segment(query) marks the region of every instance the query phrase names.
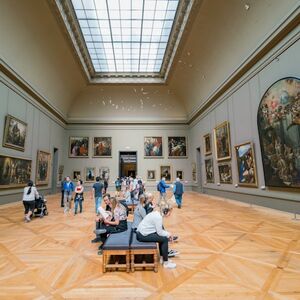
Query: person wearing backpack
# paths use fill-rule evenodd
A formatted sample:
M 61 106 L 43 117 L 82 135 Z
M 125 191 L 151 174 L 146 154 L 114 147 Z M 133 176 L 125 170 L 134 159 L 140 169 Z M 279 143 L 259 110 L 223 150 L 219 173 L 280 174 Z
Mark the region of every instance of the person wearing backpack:
M 158 205 L 160 205 L 161 201 L 165 201 L 166 199 L 166 189 L 171 187 L 169 186 L 171 185 L 166 184 L 165 180 L 167 179 L 164 177 L 162 177 L 162 178 L 158 184 L 157 189 L 158 189 L 160 193 L 160 197 Z

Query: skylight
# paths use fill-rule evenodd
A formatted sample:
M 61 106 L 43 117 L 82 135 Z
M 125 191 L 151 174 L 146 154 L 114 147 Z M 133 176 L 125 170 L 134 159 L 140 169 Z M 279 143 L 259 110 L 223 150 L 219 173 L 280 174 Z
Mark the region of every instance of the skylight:
M 106 72 L 123 73 L 156 73 L 160 72 L 178 6 L 179 0 L 71 0 L 95 71 L 97 73 Z

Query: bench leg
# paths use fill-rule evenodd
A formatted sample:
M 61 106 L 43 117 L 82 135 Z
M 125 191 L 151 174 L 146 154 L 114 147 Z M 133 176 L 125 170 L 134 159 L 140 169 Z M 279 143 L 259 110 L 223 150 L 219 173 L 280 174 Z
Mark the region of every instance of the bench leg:
M 103 263 L 102 270 L 103 268 L 103 273 L 107 272 L 106 271 L 106 253 L 103 252 L 102 257 L 103 255 L 102 259 L 103 257 L 102 261 Z
M 127 252 L 126 257 L 126 272 L 129 273 L 130 269 L 130 256 L 129 252 Z
M 131 272 L 134 272 L 134 259 L 135 257 L 133 253 L 131 253 Z
M 153 256 L 155 257 L 153 257 L 154 261 L 154 272 L 157 273 L 158 271 L 158 258 L 157 251 L 155 251 Z

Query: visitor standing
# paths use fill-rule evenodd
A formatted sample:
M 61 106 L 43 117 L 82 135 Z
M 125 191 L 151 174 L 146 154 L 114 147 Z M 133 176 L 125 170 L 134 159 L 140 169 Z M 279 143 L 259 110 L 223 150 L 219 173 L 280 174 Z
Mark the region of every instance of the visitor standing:
M 95 207 L 96 215 L 98 212 L 98 208 L 101 206 L 102 202 L 102 197 L 104 188 L 104 184 L 101 182 L 100 181 L 100 176 L 96 177 L 96 183 L 94 183 L 92 190 L 93 195 L 92 195 L 94 199 L 95 203 Z
M 69 211 L 71 207 L 72 193 L 74 190 L 74 185 L 69 176 L 67 176 L 63 186 L 64 192 L 64 213 L 70 212 Z
M 180 209 L 182 205 L 182 196 L 184 192 L 184 187 L 182 183 L 180 182 L 180 178 L 176 178 L 176 181 L 173 188 L 173 192 L 178 208 Z

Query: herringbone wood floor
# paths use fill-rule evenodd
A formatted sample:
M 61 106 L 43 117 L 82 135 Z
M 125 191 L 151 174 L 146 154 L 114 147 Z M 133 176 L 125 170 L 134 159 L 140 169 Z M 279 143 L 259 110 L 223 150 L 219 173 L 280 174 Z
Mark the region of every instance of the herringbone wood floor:
M 80 215 L 64 215 L 60 206 L 59 195 L 47 197 L 50 215 L 42 219 L 36 218 L 30 223 L 24 223 L 22 203 L 0 206 L 0 299 L 182 299 L 228 299 L 232 300 L 261 299 L 300 299 L 300 221 L 291 221 L 291 215 L 261 208 L 244 205 L 222 199 L 190 192 L 185 194 L 183 207 L 180 211 L 177 207 L 165 224 L 166 228 L 180 236 L 180 241 L 171 246 L 182 253 L 173 260 L 178 264 L 175 270 L 165 270 L 160 265 L 158 274 L 151 271 L 139 271 L 134 273 L 114 272 L 102 274 L 102 258 L 96 254 L 98 245 L 90 243 L 94 226 L 94 207 L 92 202 L 87 196 L 84 205 L 84 213 Z

